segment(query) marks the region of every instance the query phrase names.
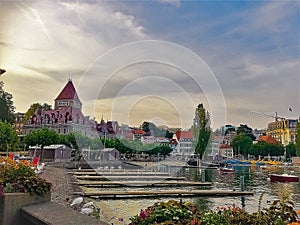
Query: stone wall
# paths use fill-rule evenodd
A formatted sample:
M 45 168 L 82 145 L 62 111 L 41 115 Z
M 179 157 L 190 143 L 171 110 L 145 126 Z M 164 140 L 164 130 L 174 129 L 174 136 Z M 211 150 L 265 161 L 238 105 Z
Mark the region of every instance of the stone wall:
M 43 195 L 45 196 L 32 195 L 28 193 L 5 193 L 4 195 L 0 197 L 0 224 L 3 225 L 21 225 L 23 224 L 20 217 L 20 209 L 24 206 L 26 206 L 40 203 L 50 201 L 51 199 L 51 194 Z

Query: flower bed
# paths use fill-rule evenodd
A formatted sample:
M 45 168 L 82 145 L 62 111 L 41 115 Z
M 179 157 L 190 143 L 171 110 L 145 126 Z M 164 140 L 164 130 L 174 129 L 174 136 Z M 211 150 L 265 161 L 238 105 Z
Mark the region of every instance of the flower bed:
M 26 160 L 18 161 L 14 160 L 9 157 L 0 157 L 0 197 L 4 193 L 28 192 L 32 194 L 44 195 L 45 194 L 50 193 L 51 188 L 51 184 L 36 175 L 34 171 L 37 169 L 36 165 Z
M 296 211 L 293 203 L 290 198 L 292 193 L 287 185 L 280 185 L 277 190 L 279 200 L 274 201 L 269 208 L 260 209 L 260 203 L 259 204 L 258 211 L 254 213 L 249 213 L 235 206 L 219 207 L 214 210 L 208 210 L 204 211 L 198 208 L 198 206 L 192 203 L 172 200 L 167 202 L 161 202 L 140 211 L 140 213 L 130 218 L 131 222 L 130 225 L 150 225 L 154 224 L 167 225 L 173 225 L 177 224 L 184 225 L 230 225 L 234 224 L 239 225 L 293 225 L 300 224 L 297 214 L 300 214 L 300 210 Z M 260 202 L 263 196 L 261 194 Z

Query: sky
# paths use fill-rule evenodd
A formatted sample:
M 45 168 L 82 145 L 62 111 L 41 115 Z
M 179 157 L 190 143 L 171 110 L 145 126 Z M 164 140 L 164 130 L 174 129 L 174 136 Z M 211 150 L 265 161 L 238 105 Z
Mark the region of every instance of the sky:
M 6 1 L 0 0 L 0 68 L 8 71 L 0 77 L 5 84 L 5 90 L 13 95 L 16 112 L 26 112 L 30 105 L 35 102 L 53 104 L 55 99 L 69 79 L 73 81 L 83 105 L 84 114 L 99 119 L 117 120 L 121 123 L 137 126 L 144 121 L 151 121 L 159 125 L 164 124 L 170 127 L 181 127 L 186 129 L 192 126 L 196 106 L 202 102 L 209 113 L 214 130 L 224 124 L 247 124 L 253 128 L 265 128 L 275 114 L 287 118 L 299 118 L 300 114 L 300 42 L 300 1 L 191 1 L 169 0 L 143 1 L 67 1 L 58 0 L 28 1 Z M 271 116 L 262 116 L 257 112 L 264 112 Z

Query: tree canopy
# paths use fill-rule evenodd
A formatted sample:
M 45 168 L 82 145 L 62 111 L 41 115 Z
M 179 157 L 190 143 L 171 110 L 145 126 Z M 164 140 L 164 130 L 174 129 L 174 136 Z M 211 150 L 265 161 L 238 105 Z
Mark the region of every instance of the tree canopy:
M 58 133 L 48 128 L 44 128 L 36 130 L 35 130 L 30 133 L 26 135 L 24 141 L 27 146 L 31 146 L 40 145 L 41 147 L 41 160 L 43 160 L 43 150 L 44 146 L 47 146 L 53 144 L 58 144 L 60 141 L 60 137 Z
M 254 135 L 253 134 L 252 128 L 248 127 L 248 125 L 244 124 L 240 124 L 240 125 L 237 129 L 237 134 L 243 134 L 249 137 L 254 141 L 256 139 Z
M 13 98 L 12 94 L 9 93 L 4 90 L 4 82 L 2 81 L 0 81 L 0 117 L 0 121 L 5 121 L 11 123 L 13 123 L 14 119 L 14 112 L 15 108 L 13 104 Z
M 245 155 L 250 154 L 250 149 L 252 145 L 252 139 L 248 136 L 242 133 L 241 133 L 237 135 L 233 138 L 231 145 L 232 146 L 235 153 L 236 154 L 240 154 Z
M 153 123 L 152 122 L 144 121 L 140 127 L 143 131 L 145 131 L 149 136 L 150 134 L 150 132 L 153 131 L 153 135 L 156 137 L 166 137 L 167 135 L 170 136 L 170 133 L 167 133 L 167 130 L 163 128 L 157 126 Z
M 1 151 L 7 151 L 5 150 L 13 151 L 17 149 L 19 143 L 19 139 L 15 131 L 10 123 L 0 121 L 0 147 Z
M 192 128 L 193 132 L 196 142 L 195 153 L 202 157 L 208 145 L 210 138 L 211 132 L 209 114 L 205 109 L 203 105 L 204 104 L 199 104 L 195 111 L 195 116 L 194 123 Z
M 253 155 L 257 157 L 260 155 L 261 156 L 269 156 L 267 155 L 274 156 L 280 156 L 284 155 L 284 149 L 282 145 L 276 144 L 267 143 L 262 141 L 257 142 L 259 143 L 254 144 L 251 148 L 249 152 L 249 154 Z
M 28 121 L 32 116 L 37 109 L 51 110 L 52 106 L 46 103 L 45 102 L 42 106 L 40 103 L 35 103 L 31 104 L 29 108 L 25 114 L 25 121 Z

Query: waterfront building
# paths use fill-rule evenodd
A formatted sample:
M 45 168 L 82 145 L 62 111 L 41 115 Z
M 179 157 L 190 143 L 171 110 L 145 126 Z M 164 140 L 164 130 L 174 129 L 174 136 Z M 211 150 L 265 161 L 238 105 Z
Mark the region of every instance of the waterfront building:
M 296 133 L 296 128 L 298 120 L 296 119 L 289 119 L 281 118 L 280 120 L 276 118 L 277 119 L 273 122 L 269 123 L 267 128 L 266 135 L 274 138 L 280 143 L 284 146 L 288 145 L 290 143 L 295 143 Z
M 57 144 L 59 145 L 53 145 L 45 146 L 43 149 L 43 153 L 41 152 L 42 150 L 40 146 L 29 146 L 29 152 L 33 157 L 37 157 L 40 158 L 42 153 L 43 155 L 43 161 L 67 162 L 71 160 L 71 154 L 72 150 L 71 148 L 67 146 L 62 144 Z
M 117 137 L 120 133 L 120 130 L 119 125 L 117 121 L 109 121 L 105 122 L 102 117 L 100 124 L 97 124 L 97 131 L 98 133 L 100 138 L 113 139 Z
M 259 136 L 256 140 L 256 141 L 260 142 L 259 141 L 265 142 L 269 144 L 278 144 L 279 142 L 274 138 L 270 136 L 264 135 Z
M 22 136 L 23 134 L 23 130 L 25 115 L 25 113 L 21 113 L 19 112 L 14 114 L 14 120 L 13 127 L 16 132 L 18 136 Z
M 90 119 L 89 116 L 84 116 L 82 112 L 82 104 L 79 98 L 75 88 L 71 79 L 69 80 L 63 89 L 58 96 L 54 101 L 55 102 L 53 110 L 48 110 L 40 109 L 36 110 L 27 123 L 23 125 L 24 135 L 28 134 L 34 130 L 39 129 L 46 127 L 55 131 L 60 134 L 80 133 L 85 136 L 97 138 L 98 134 L 96 128 L 96 122 L 94 119 Z
M 176 149 L 174 153 L 182 155 L 192 155 L 195 153 L 193 147 L 192 149 L 193 137 L 192 131 L 177 131 L 175 135 L 174 134 L 174 138 L 178 144 L 177 145 Z

